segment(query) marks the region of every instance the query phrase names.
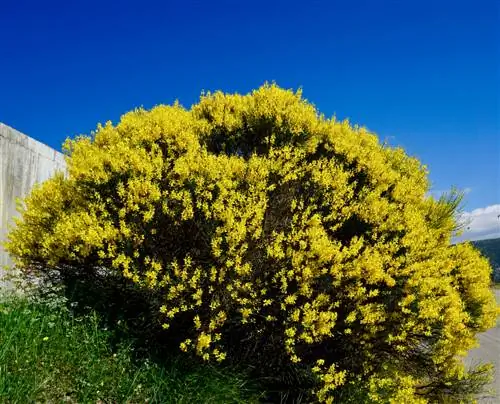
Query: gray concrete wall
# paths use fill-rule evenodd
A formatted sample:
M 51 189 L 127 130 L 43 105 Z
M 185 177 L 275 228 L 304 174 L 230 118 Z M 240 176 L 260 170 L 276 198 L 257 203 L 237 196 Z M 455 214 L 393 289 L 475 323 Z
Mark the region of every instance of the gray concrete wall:
M 36 183 L 40 183 L 49 178 L 58 170 L 65 170 L 66 165 L 63 154 L 39 142 L 6 125 L 0 123 L 0 278 L 2 274 L 2 268 L 12 265 L 12 261 L 1 245 L 5 239 L 13 218 L 18 215 L 16 208 L 16 199 L 25 197 Z

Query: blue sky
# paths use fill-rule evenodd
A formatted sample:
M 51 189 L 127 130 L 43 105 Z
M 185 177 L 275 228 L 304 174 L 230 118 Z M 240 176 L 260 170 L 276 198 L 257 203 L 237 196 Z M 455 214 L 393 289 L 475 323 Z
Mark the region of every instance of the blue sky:
M 349 119 L 372 130 L 392 144 L 401 146 L 428 165 L 434 192 L 440 192 L 454 185 L 468 190 L 465 208 L 470 211 L 500 203 L 500 66 L 499 13 L 497 0 L 465 1 L 456 0 L 344 1 L 133 1 L 46 1 L 0 0 L 0 121 L 58 149 L 65 138 L 92 131 L 98 122 L 117 121 L 121 114 L 137 106 L 149 107 L 178 100 L 187 107 L 197 100 L 201 91 L 221 89 L 228 92 L 247 92 L 269 80 L 287 88 L 303 88 L 304 95 L 325 114 Z

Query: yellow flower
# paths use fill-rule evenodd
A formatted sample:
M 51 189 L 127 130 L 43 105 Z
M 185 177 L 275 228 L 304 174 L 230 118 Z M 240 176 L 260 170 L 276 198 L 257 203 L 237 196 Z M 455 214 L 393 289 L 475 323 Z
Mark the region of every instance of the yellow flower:
M 210 346 L 211 340 L 211 335 L 203 332 L 202 331 L 198 338 L 197 347 L 197 351 L 200 352 L 204 350 Z
M 197 316 L 194 316 L 193 320 L 195 327 L 195 328 L 199 330 L 201 327 L 201 321 L 199 315 L 195 315 Z

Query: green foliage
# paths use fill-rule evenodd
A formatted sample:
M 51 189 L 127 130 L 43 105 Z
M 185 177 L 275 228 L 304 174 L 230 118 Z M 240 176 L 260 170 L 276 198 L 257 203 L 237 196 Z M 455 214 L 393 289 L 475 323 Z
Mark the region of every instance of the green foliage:
M 495 238 L 497 239 L 493 239 L 474 241 L 473 244 L 489 261 L 493 269 L 492 277 L 494 282 L 500 283 L 500 238 Z
M 229 402 L 240 403 L 257 402 L 257 394 L 247 389 L 245 377 L 229 369 L 222 369 L 207 365 L 201 365 L 184 358 L 174 357 L 162 365 L 147 359 L 135 360 L 134 349 L 129 341 L 123 340 L 121 345 L 112 350 L 110 346 L 111 330 L 103 329 L 95 313 L 82 317 L 75 317 L 62 306 L 52 300 L 44 302 L 15 299 L 0 303 L 0 402 L 7 402 L 123 402 L 186 403 L 202 402 L 225 403 Z
M 427 169 L 402 151 L 380 145 L 376 136 L 365 129 L 324 117 L 297 92 L 286 91 L 274 85 L 266 85 L 248 95 L 206 94 L 189 111 L 177 104 L 130 112 L 116 125 L 99 126 L 93 135 L 66 142 L 68 176 L 58 175 L 35 190 L 26 201 L 26 211 L 11 234 L 8 249 L 25 269 L 35 266 L 59 270 L 63 277 L 77 271 L 92 273 L 103 268 L 152 293 L 163 327 L 182 337 L 180 350 L 193 352 L 208 361 L 232 360 L 250 363 L 267 377 L 314 391 L 318 400 L 328 402 L 358 385 L 372 402 L 428 402 L 436 389 L 453 398 L 456 390 L 439 388 L 471 377 L 459 359 L 476 343 L 475 335 L 494 325 L 498 312 L 489 284 L 490 265 L 468 244 L 452 246 L 449 242 L 456 229 L 454 214 L 460 200 L 455 194 L 438 201 L 428 197 Z

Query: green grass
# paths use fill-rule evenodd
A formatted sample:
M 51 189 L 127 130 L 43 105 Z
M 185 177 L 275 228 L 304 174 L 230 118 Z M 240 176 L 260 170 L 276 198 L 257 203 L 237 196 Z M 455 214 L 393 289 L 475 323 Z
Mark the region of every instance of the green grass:
M 257 392 L 249 388 L 246 376 L 227 368 L 219 368 L 199 363 L 181 355 L 160 364 L 147 359 L 135 360 L 132 344 L 124 343 L 114 349 L 110 348 L 110 331 L 101 328 L 97 315 L 93 314 L 82 317 L 75 317 L 61 305 L 31 302 L 17 298 L 0 303 L 0 402 L 17 403 L 35 402 L 120 403 L 246 403 L 258 401 Z

